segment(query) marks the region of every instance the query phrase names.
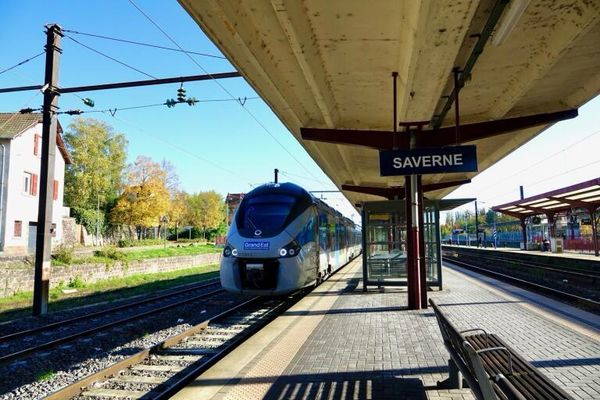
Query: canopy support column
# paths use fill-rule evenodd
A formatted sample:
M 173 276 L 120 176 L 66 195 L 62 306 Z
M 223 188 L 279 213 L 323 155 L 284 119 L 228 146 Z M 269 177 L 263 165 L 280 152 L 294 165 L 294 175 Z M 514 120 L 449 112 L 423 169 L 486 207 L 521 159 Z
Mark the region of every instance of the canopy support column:
M 527 248 L 527 236 L 526 221 L 526 217 L 522 217 L 521 219 L 520 217 L 520 222 L 522 233 L 523 249 L 521 250 L 526 250 Z
M 600 254 L 598 239 L 598 235 L 597 216 L 596 209 L 590 209 L 589 211 L 591 220 L 592 228 L 592 241 L 594 249 L 595 256 L 599 256 Z

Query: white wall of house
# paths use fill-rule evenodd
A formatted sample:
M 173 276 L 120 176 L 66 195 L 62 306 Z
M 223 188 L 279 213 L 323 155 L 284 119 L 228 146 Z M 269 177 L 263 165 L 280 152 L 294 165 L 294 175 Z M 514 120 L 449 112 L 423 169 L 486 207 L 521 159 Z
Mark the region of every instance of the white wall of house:
M 11 140 L 2 140 L 6 150 L 4 167 L 6 180 L 3 179 L 2 190 L 4 191 L 2 207 L 3 221 L 1 235 L 4 254 L 22 254 L 28 251 L 28 243 L 35 242 L 33 234 L 35 228 L 30 228 L 30 223 L 36 224 L 38 211 L 41 159 L 42 141 L 41 142 L 42 124 L 37 125 L 23 132 Z M 58 189 L 57 199 L 53 201 L 53 222 L 56 227 L 56 234 L 52 240 L 53 246 L 60 244 L 62 237 L 62 225 L 65 161 L 57 146 L 55 162 L 55 178 Z M 38 136 L 37 155 L 34 154 L 35 140 L 36 135 Z M 18 232 L 18 226 L 19 220 L 21 225 L 20 236 Z M 35 179 L 37 180 L 35 189 L 32 188 Z M 0 158 L 3 150 L 0 145 Z M 49 196 L 53 196 L 52 191 Z

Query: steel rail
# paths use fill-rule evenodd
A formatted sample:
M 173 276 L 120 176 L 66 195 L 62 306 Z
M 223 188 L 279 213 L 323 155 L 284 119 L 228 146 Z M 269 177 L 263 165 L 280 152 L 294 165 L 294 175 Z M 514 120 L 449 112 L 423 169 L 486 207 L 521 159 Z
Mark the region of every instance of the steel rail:
M 226 346 L 214 354 L 193 362 L 181 373 L 177 373 L 149 391 L 143 398 L 151 395 L 153 399 L 166 399 L 170 398 L 193 380 L 215 364 L 246 340 L 253 334 L 261 329 L 278 316 L 280 310 L 285 309 L 294 304 L 298 297 L 303 297 L 312 290 L 299 290 L 266 312 L 260 321 L 251 325 L 226 342 Z M 78 396 L 88 387 L 96 382 L 108 379 L 114 376 L 120 371 L 142 362 L 152 355 L 157 355 L 162 351 L 179 344 L 183 339 L 192 336 L 205 329 L 212 323 L 225 319 L 238 310 L 262 299 L 262 297 L 254 297 L 194 326 L 180 334 L 170 337 L 159 343 L 147 349 L 141 351 L 121 361 L 53 393 L 45 398 L 45 400 L 62 400 Z M 350 263 L 348 262 L 327 277 L 327 280 Z
M 193 335 L 207 328 L 210 323 L 226 317 L 244 307 L 256 302 L 261 297 L 254 297 L 231 308 L 211 318 L 204 321 L 181 333 L 165 340 L 149 348 L 143 350 L 121 361 L 72 384 L 51 394 L 44 399 L 47 400 L 63 400 L 77 396 L 88 386 L 97 381 L 106 379 L 122 370 L 138 363 L 149 357 L 150 355 L 171 347 L 184 339 Z
M 80 321 L 93 318 L 104 315 L 117 312 L 121 310 L 164 299 L 165 298 L 172 297 L 192 291 L 212 286 L 219 284 L 218 277 L 217 280 L 212 280 L 208 283 L 193 286 L 187 285 L 185 289 L 182 289 L 156 296 L 142 299 L 112 308 L 91 313 L 63 320 L 58 321 L 41 326 L 21 331 L 14 332 L 0 337 L 0 342 L 4 342 L 49 329 L 52 329 Z
M 42 350 L 54 347 L 97 332 L 111 328 L 115 326 L 123 324 L 154 314 L 192 302 L 224 292 L 224 289 L 219 289 L 217 290 L 206 293 L 161 307 L 105 324 L 92 328 L 38 345 L 34 346 L 12 353 L 0 357 L 0 364 L 15 360 Z
M 587 298 L 576 295 L 556 289 L 538 284 L 533 282 L 518 278 L 468 263 L 454 259 L 448 260 L 447 257 L 444 261 L 445 263 L 454 264 L 472 270 L 478 271 L 484 274 L 499 278 L 499 279 L 534 289 L 540 292 L 550 294 L 560 299 L 566 300 L 586 305 L 594 309 L 600 310 L 600 302 Z

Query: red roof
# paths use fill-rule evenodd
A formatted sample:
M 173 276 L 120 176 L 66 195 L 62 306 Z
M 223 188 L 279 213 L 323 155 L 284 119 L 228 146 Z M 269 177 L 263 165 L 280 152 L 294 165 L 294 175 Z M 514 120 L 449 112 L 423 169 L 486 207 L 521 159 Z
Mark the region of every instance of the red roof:
M 576 208 L 582 208 L 590 210 L 594 210 L 600 207 L 600 178 L 596 178 L 591 180 L 526 198 L 508 203 L 492 207 L 492 210 L 519 218 L 537 214 L 554 214 L 561 211 L 567 211 Z

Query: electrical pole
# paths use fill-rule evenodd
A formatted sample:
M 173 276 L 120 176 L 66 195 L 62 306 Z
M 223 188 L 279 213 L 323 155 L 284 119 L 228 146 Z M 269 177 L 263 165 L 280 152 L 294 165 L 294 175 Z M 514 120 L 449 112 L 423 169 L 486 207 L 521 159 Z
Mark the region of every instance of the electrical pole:
M 277 184 L 278 182 L 278 175 L 279 171 L 276 167 L 276 169 L 274 169 L 274 183 Z
M 51 264 L 51 250 L 53 206 L 53 197 L 51 193 L 54 188 L 54 176 L 56 149 L 57 121 L 56 114 L 58 107 L 58 82 L 60 55 L 60 42 L 63 35 L 61 27 L 55 24 L 46 26 L 47 41 L 46 46 L 45 80 L 42 88 L 44 95 L 43 108 L 42 147 L 37 227 L 36 232 L 35 267 L 34 280 L 33 315 L 47 314 L 48 308 L 49 283 Z

